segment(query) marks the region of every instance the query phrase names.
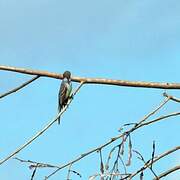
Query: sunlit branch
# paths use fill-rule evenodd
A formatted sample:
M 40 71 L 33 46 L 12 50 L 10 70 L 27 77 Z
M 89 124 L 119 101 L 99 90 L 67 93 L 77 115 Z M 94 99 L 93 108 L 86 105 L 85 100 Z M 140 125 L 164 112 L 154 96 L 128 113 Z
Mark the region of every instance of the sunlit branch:
M 180 89 L 180 83 L 176 83 L 162 82 L 163 83 L 157 82 L 147 82 L 135 81 L 119 80 L 100 78 L 93 78 L 77 77 L 73 76 L 72 79 L 72 81 L 77 82 L 82 82 L 82 81 L 86 83 L 97 84 L 115 85 L 120 86 L 140 87 L 149 88 L 169 89 Z M 15 72 L 27 74 L 34 75 L 44 76 L 52 78 L 61 79 L 63 78 L 62 74 L 54 73 L 46 71 L 34 70 L 22 68 L 13 67 L 9 66 L 0 66 L 0 70 L 12 71 Z

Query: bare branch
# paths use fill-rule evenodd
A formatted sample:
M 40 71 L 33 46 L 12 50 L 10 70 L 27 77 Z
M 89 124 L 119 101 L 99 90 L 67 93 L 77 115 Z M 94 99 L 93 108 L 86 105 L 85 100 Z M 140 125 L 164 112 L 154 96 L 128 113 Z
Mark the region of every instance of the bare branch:
M 104 166 L 103 162 L 102 153 L 101 149 L 99 150 L 100 158 L 100 171 L 103 175 L 104 173 Z
M 100 177 L 105 177 L 118 176 L 129 176 L 130 174 L 116 173 L 105 173 L 103 174 L 96 174 L 89 177 L 89 180 L 92 180 L 97 179 L 95 178 L 99 176 Z M 126 178 L 122 178 L 120 179 L 124 179 Z
M 129 134 L 129 137 L 128 150 L 129 148 L 128 153 L 128 163 L 127 161 L 126 166 L 130 166 L 131 165 L 132 153 L 132 144 L 131 137 Z
M 80 173 L 74 170 L 71 170 L 69 171 L 75 174 L 81 178 L 82 176 Z
M 178 147 L 175 147 L 172 149 L 165 152 L 160 155 L 155 157 L 153 163 L 157 162 L 157 161 L 166 156 L 178 150 L 180 150 L 180 146 L 176 146 Z M 131 174 L 132 175 L 127 178 L 130 179 L 131 179 L 138 174 L 151 166 L 151 162 L 149 159 L 145 164 L 145 165 L 135 172 Z
M 166 97 L 168 98 L 165 98 L 163 102 L 156 108 L 151 112 L 148 114 L 141 120 L 140 121 L 139 123 L 135 124 L 135 127 L 138 126 L 148 119 L 149 117 L 153 115 L 165 105 L 170 99 L 170 97 Z
M 32 164 L 28 167 L 35 168 L 35 167 L 42 168 L 58 168 L 60 167 L 56 166 L 50 164 L 38 162 L 30 160 L 26 160 L 15 157 L 14 159 L 17 160 L 22 163 L 25 163 Z
M 59 168 L 44 178 L 46 179 L 46 180 L 55 174 L 60 170 L 70 165 L 71 164 L 73 164 L 79 161 L 83 158 L 99 150 L 100 149 L 101 149 L 109 145 L 119 139 L 136 130 L 140 128 L 141 127 L 146 125 L 145 123 L 140 125 L 140 123 L 144 122 L 144 121 L 156 112 L 166 104 L 169 100 L 169 98 L 166 98 L 156 109 L 151 112 L 141 120 L 140 119 L 139 123 L 135 123 L 135 126 L 133 127 L 129 130 L 123 133 L 118 136 L 112 138 L 107 142 L 98 147 L 95 148 L 85 153 L 80 155 L 80 156 L 73 160 L 72 160 L 69 162 L 65 164 L 60 166 Z M 162 119 L 169 117 L 169 116 L 165 117 Z M 150 122 L 149 124 L 151 124 Z
M 151 124 L 159 121 L 173 116 L 177 116 L 180 115 L 180 112 L 173 112 L 175 113 L 171 113 L 167 115 L 161 116 L 151 121 L 143 123 L 139 125 L 138 124 L 138 128 L 143 126 Z
M 154 178 L 154 180 L 158 180 L 161 179 L 161 178 L 166 176 L 175 171 L 180 170 L 180 165 L 176 166 L 166 171 L 161 174 L 156 178 Z
M 69 162 L 68 163 L 61 166 L 48 165 L 50 166 L 48 167 L 54 167 L 58 169 L 56 170 L 48 176 L 44 178 L 47 179 L 49 178 L 60 170 L 80 160 L 86 156 L 87 156 L 92 153 L 98 151 L 98 150 L 103 148 L 107 146 L 118 139 L 123 137 L 123 136 L 128 133 L 126 132 L 116 137 L 111 139 L 111 140 L 104 144 L 99 147 L 96 148 L 86 153 L 82 154 L 77 158 Z M 168 151 L 161 155 L 154 158 L 153 163 L 167 155 L 175 151 L 180 149 L 180 146 L 178 146 L 173 149 Z M 144 170 L 151 165 L 151 161 L 146 161 L 149 162 L 144 164 L 146 165 L 135 173 L 131 175 L 133 177 L 140 172 Z M 136 129 L 137 129 L 143 126 L 147 125 L 149 124 L 142 124 L 141 126 L 137 126 Z M 110 154 L 111 154 L 113 153 L 111 152 L 115 150 L 115 147 L 111 150 Z M 38 163 L 41 164 L 45 164 L 43 163 Z M 130 128 L 129 133 L 131 130 Z M 168 117 L 167 115 L 166 117 Z M 156 122 L 155 120 L 154 122 Z M 118 147 L 117 145 L 116 147 Z M 112 155 L 108 155 L 110 156 Z M 35 163 L 37 163 L 36 161 Z M 42 165 L 41 167 L 43 167 Z M 165 119 L 165 116 L 164 117 Z
M 23 88 L 34 81 L 40 77 L 38 74 L 36 77 L 35 75 L 35 77 L 31 79 L 19 86 L 1 95 L 0 94 L 0 99 L 6 96 L 18 91 L 19 90 Z
M 120 154 L 123 155 L 124 153 L 124 145 L 127 139 L 127 135 L 125 133 L 123 137 L 122 136 L 122 141 L 120 147 L 119 145 L 120 149 Z
M 77 162 L 83 158 L 99 150 L 100 149 L 101 149 L 109 145 L 115 141 L 130 133 L 143 126 L 147 124 L 144 123 L 143 125 L 138 125 L 143 122 L 152 115 L 165 105 L 169 100 L 169 98 L 166 98 L 156 109 L 151 112 L 141 120 L 140 119 L 139 123 L 136 123 L 134 127 L 133 127 L 129 130 L 118 136 L 110 139 L 109 141 L 102 145 L 89 151 L 86 153 L 80 155 L 80 156 L 73 160 L 61 166 L 56 170 L 44 178 L 47 179 L 49 178 L 58 172 L 60 170 L 70 165 L 71 164 L 73 164 Z
M 112 155 L 116 148 L 120 146 L 118 145 L 116 145 L 116 146 L 112 148 L 108 156 L 107 161 L 105 166 L 106 172 L 109 168 L 109 164 L 110 160 L 112 157 Z
M 150 160 L 146 162 L 143 156 L 139 151 L 135 150 L 132 151 L 134 152 L 139 156 L 137 158 L 141 160 L 142 162 L 143 160 L 144 165 L 145 165 L 151 161 L 150 167 L 149 165 L 148 167 L 156 178 L 157 176 L 153 169 L 152 168 L 154 157 L 154 153 L 152 153 L 152 157 L 151 160 Z M 153 147 L 153 152 L 155 152 L 155 146 L 154 146 Z M 143 168 L 141 173 L 143 174 L 144 169 Z M 154 144 L 153 142 L 153 146 Z M 141 175 L 140 176 L 141 178 Z
M 35 176 L 36 170 L 37 172 L 37 167 L 36 166 L 34 170 L 33 171 L 33 172 L 31 176 L 31 180 L 33 180 Z
M 143 180 L 144 174 L 143 170 L 140 174 L 140 180 Z
M 166 92 L 162 94 L 166 97 L 168 97 L 172 100 L 176 102 L 180 103 L 180 99 L 170 95 L 169 96 Z
M 68 166 L 69 168 L 67 178 L 69 180 L 70 178 L 70 172 L 80 175 L 78 172 L 71 170 L 71 166 L 76 162 L 87 156 L 92 153 L 100 149 L 100 153 L 101 167 L 100 166 L 101 174 L 102 179 L 105 175 L 104 170 L 104 165 L 102 159 L 101 149 L 102 149 L 118 139 L 122 138 L 122 145 L 118 145 L 119 149 L 117 159 L 114 165 L 114 169 L 117 169 L 116 175 L 113 175 L 113 171 L 110 176 L 118 176 L 118 175 L 122 176 L 122 174 L 118 173 L 118 158 L 121 158 L 119 153 L 123 148 L 125 142 L 123 139 L 124 138 L 129 136 L 129 153 L 127 166 L 131 164 L 132 152 L 132 145 L 130 137 L 130 133 L 142 127 L 170 117 L 180 115 L 180 112 L 173 113 L 163 116 L 157 118 L 148 122 L 144 122 L 153 115 L 159 110 L 170 100 L 180 103 L 180 99 L 176 98 L 165 93 L 163 95 L 166 97 L 162 103 L 154 110 L 148 114 L 142 119 L 137 123 L 135 123 L 133 127 L 127 131 L 118 136 L 113 138 L 104 144 L 85 153 L 81 155 L 77 158 L 65 164 L 60 166 L 56 166 L 44 163 L 38 163 L 38 162 L 16 158 L 15 159 L 21 161 L 19 162 L 31 163 L 30 167 L 34 168 L 31 179 L 33 179 L 37 170 L 37 168 L 42 167 L 46 167 L 55 168 L 57 169 L 44 179 L 47 179 L 60 170 Z M 95 84 L 101 84 L 122 86 L 137 87 L 151 88 L 168 89 L 180 89 L 180 83 L 168 83 L 148 82 L 130 81 L 99 78 L 94 78 L 76 77 L 72 77 L 72 81 L 81 82 L 79 86 L 73 94 L 75 95 L 79 90 L 84 83 Z M 0 99 L 6 96 L 19 90 L 32 82 L 37 79 L 41 76 L 59 79 L 63 78 L 62 74 L 53 73 L 45 71 L 29 70 L 30 69 L 19 68 L 7 66 L 0 66 L 0 70 L 4 70 L 33 75 L 37 76 L 19 86 L 1 95 L 0 94 Z M 167 175 L 176 170 L 180 169 L 180 166 L 177 166 L 161 174 L 157 177 L 152 168 L 152 165 L 161 158 L 177 150 L 179 150 L 179 146 L 171 150 L 166 152 L 160 156 L 154 157 L 155 149 L 155 143 L 153 147 L 152 157 L 149 161 L 145 162 L 144 166 L 133 174 L 127 176 L 131 179 L 139 173 L 141 173 L 140 177 L 143 179 L 143 173 L 146 168 L 150 168 L 156 177 L 155 179 L 159 179 Z M 48 129 L 54 124 L 57 120 L 67 109 L 72 100 L 71 98 L 65 107 L 47 125 L 24 144 L 17 149 L 7 157 L 0 161 L 0 165 L 2 164 L 18 153 L 30 144 Z M 107 165 L 108 165 L 111 155 L 114 150 L 110 152 Z M 126 170 L 125 171 L 125 175 L 127 175 Z
M 72 81 L 79 82 L 80 82 L 84 81 L 85 83 L 98 84 L 114 85 L 121 86 L 139 87 L 150 88 L 169 89 L 180 89 L 180 83 L 170 83 L 166 82 L 161 83 L 155 82 L 146 82 L 134 81 L 118 80 L 99 78 L 94 78 L 76 77 L 72 77 Z M 0 66 L 0 70 L 12 71 L 15 72 L 27 74 L 33 75 L 37 75 L 44 76 L 52 78 L 61 79 L 63 78 L 62 74 L 60 74 L 44 71 L 33 70 L 21 68 L 14 67 L 8 66 Z
M 67 178 L 66 180 L 72 180 L 70 178 L 70 174 L 71 172 L 75 174 L 81 178 L 82 176 L 79 172 L 72 170 L 71 171 L 72 164 L 70 164 L 69 167 L 68 171 Z
M 72 164 L 70 164 L 69 167 L 67 176 L 67 180 L 70 180 L 70 175 Z
M 27 146 L 30 144 L 41 135 L 54 124 L 57 120 L 66 110 L 69 104 L 71 103 L 72 99 L 70 99 L 67 104 L 62 110 L 62 111 L 58 113 L 58 115 L 54 118 L 41 130 L 30 139 L 24 144 L 17 149 L 12 153 L 6 157 L 2 160 L 0 161 L 0 165 L 1 165 L 15 155 L 25 148 Z M 75 95 L 79 90 L 80 88 L 84 83 L 85 82 L 81 82 L 81 83 L 78 88 L 77 88 L 73 94 Z
M 156 178 L 157 176 L 153 169 L 153 164 L 155 153 L 155 141 L 153 141 L 153 150 L 152 154 L 151 161 L 150 169 L 152 173 L 153 173 Z

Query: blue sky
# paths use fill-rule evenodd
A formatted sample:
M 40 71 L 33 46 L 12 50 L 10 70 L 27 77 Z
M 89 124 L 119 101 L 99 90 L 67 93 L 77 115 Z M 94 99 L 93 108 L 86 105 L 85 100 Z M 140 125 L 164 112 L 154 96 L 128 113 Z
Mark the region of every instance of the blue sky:
M 102 0 L 81 1 L 41 0 L 37 1 L 7 0 L 0 0 L 0 64 L 62 73 L 68 69 L 76 76 L 95 77 L 143 81 L 179 82 L 180 52 L 180 14 L 179 10 L 180 2 L 176 0 L 142 1 Z M 125 123 L 137 121 L 160 103 L 164 90 L 137 88 L 133 88 L 99 85 L 85 85 L 74 99 L 68 111 L 63 115 L 61 126 L 55 125 L 28 147 L 17 155 L 17 157 L 55 164 L 64 163 L 76 157 L 80 154 L 107 141 L 111 137 L 118 135 L 118 128 Z M 0 107 L 1 111 L 0 152 L 0 158 L 3 158 L 32 136 L 54 117 L 57 111 L 57 97 L 60 81 L 53 79 L 41 78 L 22 90 L 1 100 Z M 178 117 L 162 123 L 158 123 L 133 134 L 133 147 L 140 150 L 147 159 L 151 156 L 152 141 L 157 140 L 157 154 L 179 145 L 179 129 Z M 0 177 L 5 180 L 28 179 L 32 173 L 26 166 L 14 160 L 10 160 L 0 167 Z M 26 75 L 0 71 L 1 78 L 0 87 L 0 94 L 20 84 L 30 78 Z M 98 154 L 94 154 L 74 165 L 74 169 L 81 173 L 85 179 L 99 171 L 99 166 L 97 162 Z M 157 172 L 159 173 L 180 162 L 177 154 L 159 162 L 156 167 Z M 165 114 L 179 110 L 179 105 L 171 102 L 157 115 Z M 41 179 L 51 171 L 43 169 L 37 172 L 36 179 Z M 67 171 L 65 170 L 55 175 L 52 179 L 65 179 Z M 168 90 L 167 92 L 180 98 L 180 92 L 176 90 Z M 112 147 L 105 149 L 105 155 Z M 135 162 L 136 166 L 141 164 L 139 161 Z M 79 179 L 75 175 L 71 179 Z M 151 179 L 148 173 L 147 178 Z M 78 85 L 74 83 L 74 88 Z

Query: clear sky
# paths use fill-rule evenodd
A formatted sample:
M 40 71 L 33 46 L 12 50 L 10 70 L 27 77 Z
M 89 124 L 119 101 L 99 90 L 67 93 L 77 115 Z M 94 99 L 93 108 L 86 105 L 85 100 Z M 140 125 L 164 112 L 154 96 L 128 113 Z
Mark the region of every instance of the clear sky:
M 33 0 L 29 1 L 19 0 L 0 0 L 0 64 L 62 73 L 66 70 L 70 70 L 74 76 L 95 77 L 142 81 L 179 82 L 180 52 L 180 0 L 148 0 L 138 1 L 106 0 L 93 0 L 89 1 L 83 0 L 69 0 L 65 1 L 59 0 Z M 63 115 L 61 125 L 54 124 L 47 132 L 18 154 L 17 157 L 58 165 L 65 163 L 83 153 L 105 142 L 114 136 L 118 135 L 118 128 L 125 123 L 137 121 L 154 108 L 162 101 L 163 90 L 99 85 L 85 85 L 74 99 L 67 112 Z M 57 96 L 60 84 L 60 80 L 41 78 L 24 89 L 1 100 L 0 107 L 1 118 L 0 145 L 0 160 L 5 157 L 37 132 L 55 116 L 57 111 Z M 132 134 L 133 148 L 139 150 L 147 160 L 151 156 L 152 146 L 152 141 L 156 140 L 156 150 L 158 154 L 180 144 L 179 135 L 180 127 L 178 122 L 179 118 L 177 117 L 162 123 L 158 123 Z M 0 167 L 0 178 L 4 180 L 25 180 L 30 178 L 32 172 L 27 166 L 12 159 Z M 99 171 L 98 154 L 94 154 L 73 166 L 73 169 L 81 173 L 83 180 Z M 31 78 L 26 75 L 0 71 L 0 94 Z M 156 172 L 160 173 L 175 165 L 180 164 L 180 153 L 176 153 L 157 163 L 155 167 Z M 158 115 L 180 110 L 179 104 L 169 103 Z M 35 179 L 39 180 L 52 171 L 47 169 L 39 169 Z M 65 179 L 67 172 L 67 168 L 50 178 L 54 180 Z M 180 97 L 180 91 L 174 90 L 167 90 L 170 94 Z M 174 173 L 168 180 L 177 179 L 178 174 Z M 134 159 L 135 168 L 142 163 Z M 104 150 L 105 155 L 113 147 Z M 145 179 L 151 179 L 148 173 Z M 80 179 L 73 175 L 71 179 Z M 74 82 L 73 89 L 78 85 Z

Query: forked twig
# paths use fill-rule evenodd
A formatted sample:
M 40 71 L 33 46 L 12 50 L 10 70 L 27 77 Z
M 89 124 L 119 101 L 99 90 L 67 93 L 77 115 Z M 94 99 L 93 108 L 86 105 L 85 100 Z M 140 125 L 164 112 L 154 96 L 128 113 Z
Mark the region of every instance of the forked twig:
M 173 96 L 169 95 L 165 92 L 162 94 L 166 97 L 168 97 L 173 101 L 180 103 L 180 99 Z

